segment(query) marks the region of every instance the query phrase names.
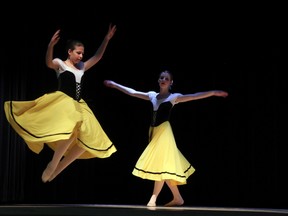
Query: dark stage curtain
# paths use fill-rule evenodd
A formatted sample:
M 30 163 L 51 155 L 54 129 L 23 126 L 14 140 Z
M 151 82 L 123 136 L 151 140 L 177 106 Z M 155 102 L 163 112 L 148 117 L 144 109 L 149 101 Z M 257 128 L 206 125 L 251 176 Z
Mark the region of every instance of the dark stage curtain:
M 287 35 L 283 18 L 284 14 L 279 12 L 273 18 L 264 11 L 255 15 L 254 11 L 241 12 L 212 10 L 207 12 L 207 7 L 201 14 L 196 13 L 200 8 L 179 8 L 171 7 L 170 9 L 141 12 L 138 7 L 126 12 L 111 9 L 94 11 L 76 16 L 73 9 L 64 14 L 54 14 L 56 8 L 47 14 L 38 9 L 33 19 L 24 16 L 7 27 L 15 32 L 5 36 L 5 44 L 1 46 L 1 57 L 6 60 L 1 63 L 0 84 L 1 118 L 0 141 L 0 203 L 60 203 L 147 204 L 153 189 L 153 182 L 134 177 L 131 173 L 138 158 L 147 145 L 150 116 L 148 102 L 133 98 L 103 86 L 104 79 L 111 79 L 141 91 L 158 90 L 157 79 L 160 71 L 167 66 L 174 74 L 173 92 L 190 93 L 215 89 L 222 89 L 229 92 L 229 98 L 209 98 L 175 105 L 171 119 L 171 123 L 179 149 L 195 168 L 196 172 L 188 179 L 188 184 L 179 187 L 185 201 L 185 205 L 198 206 L 288 208 L 287 165 L 287 107 Z M 3 105 L 5 100 L 33 100 L 47 92 L 55 91 L 57 85 L 56 74 L 45 67 L 45 51 L 50 38 L 59 27 L 62 31 L 60 42 L 55 46 L 55 57 L 66 58 L 64 46 L 67 39 L 75 38 L 83 41 L 85 45 L 85 58 L 93 55 L 102 40 L 111 21 L 117 23 L 117 32 L 111 41 L 100 63 L 84 75 L 84 98 L 92 109 L 103 128 L 118 150 L 112 157 L 105 159 L 77 160 L 72 164 L 52 182 L 45 184 L 41 182 L 41 174 L 54 153 L 46 146 L 39 155 L 32 153 L 9 125 L 4 114 Z M 169 202 L 172 196 L 165 185 L 158 199 L 159 205 Z M 14 31 L 22 26 L 26 26 L 24 31 Z
M 24 194 L 24 185 L 26 166 L 26 154 L 25 156 L 26 147 L 23 141 L 8 124 L 4 111 L 4 101 L 9 100 L 23 100 L 26 98 L 27 84 L 27 71 L 24 66 L 20 63 L 19 65 L 12 62 L 5 62 L 7 63 L 1 66 L 1 73 L 0 96 L 1 106 L 0 108 L 1 112 L 0 116 L 1 120 L 0 141 L 1 139 L 0 150 L 0 171 L 0 183 L 1 202 L 3 203 L 18 202 L 23 200 Z

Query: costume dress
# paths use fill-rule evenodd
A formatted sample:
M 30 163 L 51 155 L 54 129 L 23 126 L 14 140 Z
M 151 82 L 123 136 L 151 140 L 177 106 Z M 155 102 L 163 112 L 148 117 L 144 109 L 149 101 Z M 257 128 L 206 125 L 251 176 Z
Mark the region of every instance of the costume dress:
M 149 143 L 138 160 L 132 172 L 133 175 L 144 179 L 155 180 L 153 181 L 172 180 L 172 184 L 179 185 L 186 184 L 187 179 L 195 170 L 192 166 L 177 148 L 172 129 L 169 120 L 171 111 L 176 102 L 177 97 L 182 94 L 176 93 L 171 94 L 166 98 L 157 100 L 156 96 L 159 94 L 151 90 L 148 94 L 153 107 L 153 112 L 151 124 L 149 130 Z
M 64 155 L 66 155 L 73 146 L 77 145 L 86 150 L 78 159 L 99 158 L 106 158 L 117 151 L 116 148 L 106 134 L 90 108 L 87 104 L 81 97 L 81 79 L 84 73 L 84 62 L 79 63 L 79 69 L 71 68 L 58 58 L 56 58 L 52 61 L 57 61 L 60 66 L 56 71 L 59 83 L 58 90 L 54 92 L 45 94 L 32 101 L 5 101 L 4 108 L 7 120 L 18 134 L 23 138 L 25 142 L 32 151 L 39 154 L 46 143 L 51 149 L 55 150 L 56 146 L 56 141 L 61 140 L 69 139 L 73 133 L 77 132 L 77 139 L 70 146 Z

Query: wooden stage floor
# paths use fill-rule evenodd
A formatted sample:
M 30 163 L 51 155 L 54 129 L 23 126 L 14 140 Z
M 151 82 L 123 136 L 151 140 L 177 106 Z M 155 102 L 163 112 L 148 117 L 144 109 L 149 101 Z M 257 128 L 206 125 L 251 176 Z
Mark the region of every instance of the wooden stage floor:
M 147 216 L 191 216 L 277 216 L 288 215 L 288 209 L 265 209 L 243 208 L 231 208 L 209 207 L 155 207 L 153 208 L 145 206 L 131 205 L 108 205 L 86 204 L 57 204 L 33 205 L 28 204 L 26 205 L 23 204 L 19 205 L 0 205 L 0 215 L 11 216 L 29 215 L 48 216 L 54 215 L 61 216 L 93 216 Z

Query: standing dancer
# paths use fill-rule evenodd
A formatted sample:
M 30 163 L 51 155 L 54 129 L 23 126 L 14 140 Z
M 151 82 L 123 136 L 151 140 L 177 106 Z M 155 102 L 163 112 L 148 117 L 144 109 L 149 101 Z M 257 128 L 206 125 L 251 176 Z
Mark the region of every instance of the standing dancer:
M 107 87 L 114 88 L 128 95 L 152 102 L 153 113 L 149 131 L 149 143 L 135 165 L 132 174 L 141 178 L 155 181 L 152 195 L 147 205 L 150 207 L 155 207 L 157 198 L 165 182 L 172 192 L 173 197 L 172 201 L 168 202 L 165 206 L 179 206 L 185 204 L 177 186 L 185 184 L 187 179 L 195 170 L 191 164 L 186 159 L 179 150 L 176 145 L 172 129 L 169 121 L 171 112 L 173 106 L 179 103 L 206 98 L 213 96 L 224 97 L 228 96 L 227 92 L 220 90 L 213 90 L 191 94 L 171 93 L 170 90 L 173 83 L 173 78 L 171 73 L 168 70 L 161 72 L 158 80 L 160 91 L 158 92 L 153 91 L 145 92 L 138 91 L 122 85 L 110 80 L 105 80 L 104 83 Z

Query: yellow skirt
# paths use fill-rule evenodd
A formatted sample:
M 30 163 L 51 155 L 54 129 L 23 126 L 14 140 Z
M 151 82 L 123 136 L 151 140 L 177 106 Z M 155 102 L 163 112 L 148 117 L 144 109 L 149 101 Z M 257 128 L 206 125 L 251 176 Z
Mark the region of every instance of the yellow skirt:
M 84 100 L 77 101 L 60 91 L 57 91 L 52 93 L 46 94 L 32 101 L 6 101 L 4 105 L 5 114 L 8 121 L 17 133 L 23 138 L 25 142 L 32 151 L 39 154 L 46 143 L 51 149 L 55 150 L 56 146 L 55 141 L 69 139 L 74 132 L 77 132 L 78 136 L 75 142 L 72 144 L 64 155 L 66 155 L 73 145 L 77 145 L 86 150 L 78 159 L 99 158 L 107 158 L 117 151 L 115 147 L 106 134 L 93 113 Z
M 170 123 L 167 121 L 156 127 L 150 127 L 149 133 L 152 133 L 151 141 L 150 142 L 138 160 L 132 172 L 132 174 L 138 177 L 155 181 L 170 180 L 176 185 L 187 184 L 187 179 L 195 170 L 182 154 L 177 147 L 172 130 Z

